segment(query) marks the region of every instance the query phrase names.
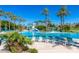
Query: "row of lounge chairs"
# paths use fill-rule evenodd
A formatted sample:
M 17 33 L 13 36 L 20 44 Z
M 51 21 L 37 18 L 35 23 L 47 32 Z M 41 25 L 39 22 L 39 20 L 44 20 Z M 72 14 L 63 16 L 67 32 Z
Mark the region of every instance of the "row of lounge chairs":
M 69 37 L 64 37 L 66 38 L 63 37 L 57 36 L 53 38 L 55 44 L 58 45 L 70 46 L 74 46 L 79 48 L 79 43 L 74 41 L 73 40 L 73 39 Z
M 49 38 L 48 39 L 42 38 L 41 42 L 45 42 L 54 43 L 55 45 L 59 45 L 68 46 L 74 46 L 79 48 L 79 43 L 74 41 L 73 40 L 71 37 L 66 37 L 68 36 L 64 37 L 56 36 L 52 37 L 54 36 L 49 36 Z M 37 39 L 34 41 L 40 42 L 39 39 Z
M 56 46 L 57 45 L 70 46 L 74 46 L 79 48 L 79 43 L 74 41 L 73 40 L 71 37 L 67 37 L 66 35 L 66 37 L 56 36 L 52 37 L 54 36 L 49 36 L 48 39 L 41 37 L 39 38 L 42 40 L 38 40 L 40 39 L 38 38 L 39 39 L 35 38 L 34 37 L 35 41 L 40 42 L 48 42 L 53 44 L 53 42 Z M 3 39 L 0 38 L 0 46 L 1 44 Z

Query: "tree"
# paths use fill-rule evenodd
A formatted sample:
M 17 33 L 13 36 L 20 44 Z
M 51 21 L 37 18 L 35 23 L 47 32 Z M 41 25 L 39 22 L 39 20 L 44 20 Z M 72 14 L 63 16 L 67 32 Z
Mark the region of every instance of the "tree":
M 38 25 L 34 28 L 36 28 L 41 31 L 46 31 L 46 26 L 42 25 Z
M 63 31 L 64 19 L 64 17 L 68 15 L 68 9 L 67 11 L 66 6 L 62 6 L 60 10 L 58 11 L 57 16 L 59 16 L 61 20 L 61 31 Z
M 45 24 L 46 22 L 46 31 L 47 29 L 47 25 L 48 23 L 47 22 L 49 14 L 48 8 L 44 8 L 44 9 L 42 13 L 45 17 L 45 22 L 46 20 Z
M 64 28 L 65 33 L 66 32 L 70 31 L 70 26 L 68 25 L 64 25 L 63 30 Z
M 16 24 L 17 16 L 13 16 L 14 26 L 14 30 L 16 30 Z
M 5 12 L 2 10 L 0 10 L 0 16 L 4 16 Z M 0 21 L 0 33 L 2 28 L 1 27 L 1 18 Z
M 9 32 L 10 30 L 11 25 L 10 24 L 12 15 L 14 15 L 10 12 L 6 12 L 6 16 L 8 17 L 9 27 Z
M 17 16 L 13 15 L 14 16 L 11 16 L 12 21 L 13 19 L 14 25 L 14 30 L 16 30 L 16 24 Z
M 53 25 L 52 23 L 49 19 L 45 21 L 47 24 L 47 29 L 45 30 L 49 31 L 52 31 Z
M 19 16 L 18 18 L 19 24 L 18 28 L 19 30 L 23 29 L 23 25 L 21 29 L 21 26 L 23 22 L 25 22 L 27 21 L 23 18 Z

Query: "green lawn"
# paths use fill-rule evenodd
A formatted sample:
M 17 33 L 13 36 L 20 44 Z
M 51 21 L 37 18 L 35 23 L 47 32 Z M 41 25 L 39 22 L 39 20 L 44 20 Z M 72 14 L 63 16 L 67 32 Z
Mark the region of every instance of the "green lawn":
M 79 32 L 79 28 L 71 28 L 70 31 L 77 32 Z

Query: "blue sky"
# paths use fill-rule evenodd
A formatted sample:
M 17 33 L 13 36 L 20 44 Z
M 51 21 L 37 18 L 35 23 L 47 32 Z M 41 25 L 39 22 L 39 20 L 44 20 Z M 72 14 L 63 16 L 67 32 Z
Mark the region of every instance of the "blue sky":
M 56 14 L 59 10 L 61 7 L 60 5 L 0 5 L 0 9 L 1 9 L 7 12 L 11 12 L 18 16 L 20 16 L 26 19 L 28 21 L 24 23 L 26 24 L 31 23 L 37 20 L 44 20 L 44 16 L 41 14 L 43 9 L 46 8 L 48 8 L 49 12 L 49 16 L 51 21 L 53 22 L 51 23 L 58 24 L 60 23 L 60 19 L 56 16 Z M 70 14 L 66 17 L 65 18 L 65 23 L 78 23 L 79 21 L 79 6 L 77 5 L 68 5 L 67 8 Z

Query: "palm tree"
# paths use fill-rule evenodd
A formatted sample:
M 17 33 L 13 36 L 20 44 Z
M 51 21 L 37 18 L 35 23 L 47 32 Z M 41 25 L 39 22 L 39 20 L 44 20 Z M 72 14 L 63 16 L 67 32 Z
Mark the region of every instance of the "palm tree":
M 61 30 L 59 31 L 63 31 L 64 19 L 64 17 L 68 15 L 68 9 L 67 11 L 66 6 L 62 6 L 60 10 L 58 11 L 57 16 L 59 16 L 61 20 Z
M 9 31 L 10 29 L 10 21 L 12 20 L 14 23 L 14 31 L 16 27 L 15 21 L 16 23 L 17 18 L 18 17 L 14 15 L 14 14 L 10 12 L 6 12 L 6 15 L 10 18 L 9 21 Z
M 41 13 L 45 16 L 45 20 L 49 19 L 48 18 L 49 13 L 48 8 L 44 8 L 43 12 Z
M 13 15 L 12 17 L 11 15 L 11 20 L 13 20 L 14 24 L 14 30 L 16 30 L 16 24 L 17 16 Z
M 48 8 L 44 8 L 44 9 L 42 13 L 45 17 L 46 29 L 47 31 L 47 22 L 49 14 Z
M 20 31 L 22 23 L 27 21 L 23 18 L 19 16 L 18 18 L 19 24 L 18 28 Z
M 24 51 L 27 51 L 29 48 L 29 46 L 27 46 L 28 44 L 31 45 L 32 43 L 32 41 L 28 38 L 19 34 L 18 32 L 14 32 L 12 33 L 8 33 L 1 36 L 2 38 L 6 38 L 7 39 L 6 43 L 8 44 L 5 45 L 5 49 L 9 50 L 10 52 L 17 53 Z
M 23 23 L 27 22 L 26 21 L 23 17 L 21 21 Z M 23 28 L 26 26 L 24 25 L 26 24 L 22 25 L 22 31 L 23 29 Z
M 8 24 L 7 20 L 4 24 L 5 24 L 4 26 L 5 28 L 5 32 L 7 29 L 7 22 Z
M 12 15 L 12 13 L 10 12 L 6 12 L 6 14 L 9 19 L 8 18 L 9 26 L 9 32 L 10 30 L 10 26 L 11 28 L 10 23 Z
M 5 12 L 2 10 L 0 10 L 0 16 L 4 16 Z M 0 22 L 0 33 L 2 28 L 1 27 L 1 19 Z

